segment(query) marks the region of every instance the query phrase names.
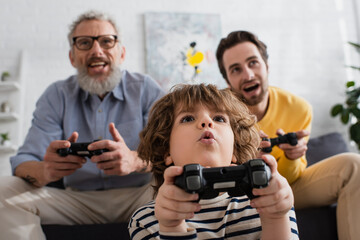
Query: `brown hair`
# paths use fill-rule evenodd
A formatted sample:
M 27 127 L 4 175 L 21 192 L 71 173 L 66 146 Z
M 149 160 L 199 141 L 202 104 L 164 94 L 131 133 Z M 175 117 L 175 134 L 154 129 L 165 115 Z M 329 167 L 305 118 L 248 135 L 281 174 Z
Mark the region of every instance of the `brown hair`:
M 259 40 L 257 36 L 252 33 L 245 31 L 235 31 L 230 33 L 229 33 L 227 37 L 221 39 L 218 46 L 216 53 L 217 60 L 219 69 L 223 77 L 227 82 L 229 84 L 230 84 L 226 74 L 226 70 L 223 63 L 223 56 L 225 51 L 230 48 L 240 43 L 246 42 L 250 42 L 256 45 L 266 65 L 267 65 L 268 59 L 267 47 L 263 42 Z
M 168 166 L 165 163 L 165 159 L 168 155 L 170 150 L 169 148 L 170 136 L 174 122 L 176 112 L 180 109 L 191 109 L 198 104 L 202 104 L 210 108 L 215 108 L 215 110 L 226 113 L 229 117 L 231 127 L 234 133 L 234 154 L 239 164 L 243 163 L 255 157 L 260 143 L 260 139 L 257 128 L 255 127 L 256 121 L 255 116 L 251 114 L 245 104 L 240 101 L 230 89 L 219 90 L 213 85 L 207 85 L 203 84 L 197 85 L 184 85 L 176 85 L 169 93 L 156 102 L 150 112 L 148 122 L 146 126 L 140 134 L 140 144 L 138 148 L 138 155 L 149 164 L 152 164 L 152 170 L 155 180 L 155 195 L 164 181 L 163 174 L 165 170 Z

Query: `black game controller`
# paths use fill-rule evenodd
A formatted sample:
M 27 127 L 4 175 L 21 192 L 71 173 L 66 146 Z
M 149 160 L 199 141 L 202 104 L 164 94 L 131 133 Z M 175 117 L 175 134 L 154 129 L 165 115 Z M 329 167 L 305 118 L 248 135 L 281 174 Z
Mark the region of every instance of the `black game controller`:
M 270 153 L 272 150 L 273 146 L 285 143 L 287 143 L 293 146 L 297 145 L 298 142 L 297 137 L 295 132 L 291 132 L 284 135 L 281 135 L 275 138 L 270 138 L 271 145 L 270 147 L 262 148 L 262 151 L 268 153 Z
M 96 140 L 92 142 L 75 143 L 71 143 L 71 146 L 68 148 L 62 148 L 57 150 L 58 154 L 63 157 L 64 157 L 70 154 L 71 155 L 75 155 L 84 157 L 88 157 L 90 158 L 95 155 L 99 155 L 105 152 L 106 152 L 110 151 L 107 149 L 103 149 L 91 150 L 93 151 L 88 150 L 88 145 L 96 141 L 98 140 Z
M 251 200 L 255 197 L 252 193 L 252 188 L 262 188 L 268 186 L 271 176 L 271 172 L 269 166 L 261 159 L 253 159 L 241 165 L 235 166 L 223 167 L 205 168 L 198 164 L 189 164 L 184 166 L 183 174 L 175 178 L 175 185 L 185 190 L 186 192 L 199 194 L 199 199 L 209 199 L 217 197 L 220 192 L 227 192 L 231 196 L 242 196 L 246 194 Z

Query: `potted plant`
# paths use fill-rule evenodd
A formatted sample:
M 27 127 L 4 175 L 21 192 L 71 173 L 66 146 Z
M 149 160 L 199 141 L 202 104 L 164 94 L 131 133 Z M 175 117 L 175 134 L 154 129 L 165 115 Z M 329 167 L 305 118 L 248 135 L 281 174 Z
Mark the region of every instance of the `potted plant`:
M 331 116 L 335 118 L 338 114 L 342 123 L 349 126 L 350 139 L 354 141 L 357 145 L 357 146 L 360 151 L 360 86 L 356 85 L 355 81 L 348 81 L 346 84 L 346 96 L 345 103 L 339 104 L 334 105 L 331 110 Z M 360 54 L 360 44 L 349 42 L 349 44 L 353 46 Z M 355 70 L 360 71 L 360 66 L 348 66 Z
M 11 144 L 9 136 L 9 133 L 2 133 L 0 134 L 1 138 L 1 145 L 6 146 L 10 146 Z
M 2 71 L 1 80 L 1 81 L 5 81 L 10 77 L 10 73 L 6 71 L 4 71 L 3 73 Z

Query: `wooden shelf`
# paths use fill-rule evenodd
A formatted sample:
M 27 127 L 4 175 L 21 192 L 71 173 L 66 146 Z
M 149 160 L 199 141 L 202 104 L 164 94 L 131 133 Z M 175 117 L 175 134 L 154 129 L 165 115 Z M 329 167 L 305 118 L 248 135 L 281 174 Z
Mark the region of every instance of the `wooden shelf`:
M 0 90 L 1 92 L 8 91 L 12 91 L 20 89 L 20 86 L 18 82 L 12 81 L 0 81 Z
M 20 57 L 17 64 L 12 65 L 15 67 L 10 72 L 12 76 L 4 81 L 0 81 L 0 106 L 4 103 L 8 102 L 10 106 L 10 109 L 4 107 L 4 112 L 0 111 L 0 133 L 8 133 L 11 140 L 9 144 L 0 145 L 0 163 L 5 163 L 5 161 L 7 166 L 9 162 L 9 155 L 14 155 L 23 141 L 24 116 L 25 92 L 24 85 L 24 81 L 28 76 L 27 72 L 28 68 L 28 64 L 30 60 L 27 56 L 26 51 L 22 50 L 20 53 Z M 2 172 L 0 170 L 0 176 L 2 176 Z M 1 167 L 5 166 L 0 164 L 0 168 Z
M 0 144 L 0 154 L 7 153 L 13 153 L 17 151 L 17 146 L 12 145 L 10 146 L 1 146 Z
M 18 118 L 18 114 L 14 112 L 4 113 L 5 112 L 0 112 L 0 121 L 6 121 L 17 120 Z

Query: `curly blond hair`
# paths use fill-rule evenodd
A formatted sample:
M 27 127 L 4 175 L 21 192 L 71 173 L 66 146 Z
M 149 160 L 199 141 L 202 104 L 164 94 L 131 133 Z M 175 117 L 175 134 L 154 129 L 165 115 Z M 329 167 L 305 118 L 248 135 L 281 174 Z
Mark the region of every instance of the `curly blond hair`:
M 152 170 L 155 180 L 155 184 L 154 189 L 156 194 L 159 188 L 164 182 L 163 173 L 168 166 L 165 163 L 165 159 L 168 155 L 170 151 L 169 147 L 170 137 L 175 118 L 176 111 L 191 109 L 198 104 L 201 104 L 217 111 L 226 113 L 229 117 L 231 127 L 234 133 L 234 155 L 237 159 L 237 163 L 241 164 L 255 157 L 260 143 L 260 138 L 256 124 L 256 117 L 250 113 L 245 104 L 240 101 L 230 89 L 224 89 L 220 90 L 215 86 L 210 84 L 188 85 L 183 84 L 174 86 L 169 93 L 156 102 L 150 112 L 148 122 L 146 126 L 140 134 L 140 144 L 138 148 L 138 153 L 141 158 L 149 164 L 152 164 Z

